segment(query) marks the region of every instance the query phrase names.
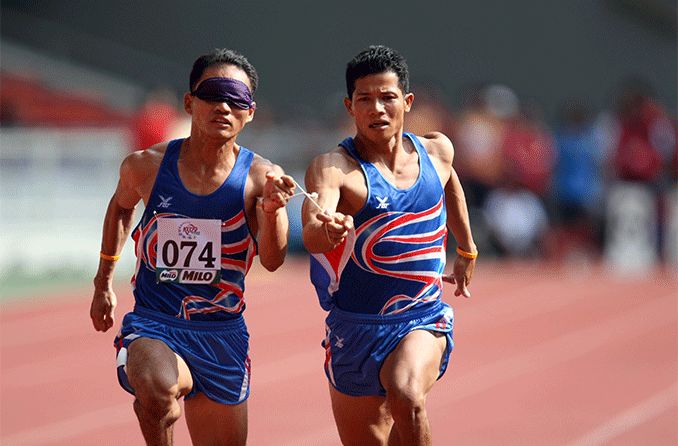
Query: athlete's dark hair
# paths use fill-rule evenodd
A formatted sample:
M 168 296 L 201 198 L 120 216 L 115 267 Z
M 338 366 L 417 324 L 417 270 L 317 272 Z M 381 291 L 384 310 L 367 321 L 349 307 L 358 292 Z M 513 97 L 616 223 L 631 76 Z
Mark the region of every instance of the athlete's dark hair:
M 403 93 L 409 93 L 409 75 L 407 63 L 403 56 L 395 50 L 382 45 L 373 45 L 362 51 L 348 62 L 346 69 L 346 84 L 348 96 L 350 99 L 355 89 L 355 80 L 371 74 L 377 74 L 390 71 L 395 73 L 398 77 L 398 83 Z
M 258 85 L 258 75 L 256 70 L 253 65 L 249 62 L 245 56 L 233 50 L 227 49 L 219 49 L 217 48 L 208 53 L 197 58 L 194 63 L 190 75 L 189 83 L 190 91 L 194 91 L 196 84 L 207 68 L 216 65 L 233 65 L 238 67 L 244 71 L 248 77 L 252 88 L 252 93 L 254 93 Z

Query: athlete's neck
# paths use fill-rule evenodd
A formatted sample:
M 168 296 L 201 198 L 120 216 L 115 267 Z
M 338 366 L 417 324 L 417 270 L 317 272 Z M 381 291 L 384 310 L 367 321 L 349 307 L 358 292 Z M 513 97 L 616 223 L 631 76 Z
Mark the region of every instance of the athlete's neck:
M 240 148 L 233 140 L 226 141 L 220 140 L 215 141 L 207 140 L 203 140 L 191 136 L 183 142 L 181 150 L 180 159 L 185 166 L 195 171 L 205 172 L 224 168 L 229 169 L 233 166 Z
M 380 162 L 392 169 L 395 167 L 396 160 L 400 154 L 405 152 L 402 132 L 398 132 L 388 139 L 377 141 L 371 140 L 358 133 L 353 139 L 354 145 L 362 159 L 371 163 Z

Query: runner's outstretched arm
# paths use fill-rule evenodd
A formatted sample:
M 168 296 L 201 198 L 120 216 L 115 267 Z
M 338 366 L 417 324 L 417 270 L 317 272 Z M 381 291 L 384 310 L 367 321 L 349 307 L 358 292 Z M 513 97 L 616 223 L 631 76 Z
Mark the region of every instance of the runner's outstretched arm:
M 313 160 L 306 172 L 305 182 L 308 192 L 316 193 L 317 200 L 306 199 L 302 207 L 303 241 L 306 248 L 310 253 L 319 253 L 329 251 L 344 241 L 349 232 L 353 227 L 353 217 L 336 211 L 340 198 L 340 189 L 342 178 L 341 169 L 337 167 L 343 161 L 339 155 L 330 153 L 319 156 Z

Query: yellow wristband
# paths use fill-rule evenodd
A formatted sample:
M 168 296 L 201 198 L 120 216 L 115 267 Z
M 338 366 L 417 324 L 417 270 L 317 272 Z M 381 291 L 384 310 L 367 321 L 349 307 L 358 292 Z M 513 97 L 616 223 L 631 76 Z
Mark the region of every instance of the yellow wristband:
M 472 252 L 468 252 L 463 250 L 459 247 L 457 247 L 456 250 L 457 254 L 458 254 L 463 257 L 470 259 L 476 259 L 478 255 L 478 253 L 477 251 L 473 253 Z
M 104 260 L 115 262 L 115 261 L 119 260 L 120 256 L 121 255 L 108 255 L 102 252 L 100 252 L 100 258 Z

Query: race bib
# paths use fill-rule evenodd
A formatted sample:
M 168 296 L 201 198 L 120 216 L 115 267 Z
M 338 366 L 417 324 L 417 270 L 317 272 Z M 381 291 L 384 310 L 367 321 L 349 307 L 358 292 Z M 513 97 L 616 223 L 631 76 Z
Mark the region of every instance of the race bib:
M 157 222 L 157 228 L 158 240 L 157 245 L 156 278 L 159 283 L 206 284 L 218 283 L 221 275 L 221 221 L 212 219 L 168 218 L 160 218 Z

